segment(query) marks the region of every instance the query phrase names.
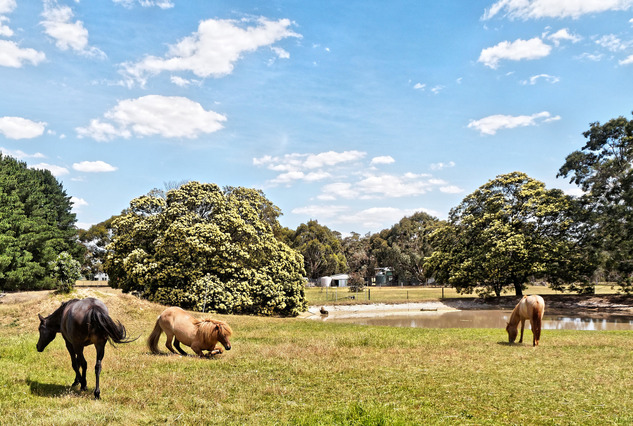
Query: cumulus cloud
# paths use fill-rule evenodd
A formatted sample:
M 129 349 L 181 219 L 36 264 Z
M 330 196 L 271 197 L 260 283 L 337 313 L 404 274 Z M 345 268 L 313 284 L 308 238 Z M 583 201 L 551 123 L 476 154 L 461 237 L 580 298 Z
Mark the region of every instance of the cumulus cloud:
M 129 86 L 136 82 L 143 85 L 149 77 L 165 71 L 174 72 L 191 72 L 198 77 L 202 78 L 211 77 L 221 77 L 232 73 L 236 62 L 246 53 L 255 51 L 261 47 L 270 46 L 283 39 L 290 37 L 302 37 L 290 29 L 292 22 L 287 19 L 272 21 L 261 17 L 254 26 L 242 27 L 248 21 L 222 20 L 208 19 L 200 22 L 198 31 L 169 47 L 167 54 L 163 57 L 147 56 L 138 62 L 132 63 L 123 63 L 121 71 Z M 277 57 L 288 57 L 287 52 L 280 50 L 276 50 Z
M 37 122 L 20 117 L 14 117 L 7 116 L 3 117 L 0 117 L 0 133 L 9 139 L 29 139 L 41 136 L 44 132 L 47 123 L 43 122 Z
M 170 0 L 113 0 L 115 4 L 120 4 L 126 7 L 131 8 L 134 4 L 138 3 L 141 7 L 158 7 L 161 9 L 168 9 L 174 7 L 174 3 Z
M 434 163 L 430 165 L 431 170 L 441 170 L 447 168 L 451 168 L 455 166 L 455 164 L 453 161 L 449 161 L 448 163 L 441 162 L 437 163 Z
M 213 111 L 206 110 L 198 103 L 183 97 L 172 97 L 157 95 L 150 95 L 139 98 L 120 101 L 116 106 L 104 114 L 105 122 L 101 119 L 93 119 L 88 126 L 76 128 L 79 138 L 90 137 L 98 141 L 106 141 L 116 138 L 122 138 L 154 136 L 161 136 L 167 138 L 184 138 L 193 139 L 201 135 L 215 132 L 223 128 L 222 122 L 226 121 L 226 117 Z
M 87 204 L 89 203 L 85 200 L 81 198 L 73 196 L 70 200 L 73 204 L 73 209 L 78 209 L 81 207 L 89 205 Z
M 290 213 L 301 215 L 318 218 L 329 219 L 349 210 L 349 206 L 337 205 L 310 205 L 308 206 L 294 208 Z
M 88 31 L 80 20 L 73 20 L 74 14 L 71 8 L 67 6 L 60 6 L 56 0 L 45 0 L 44 5 L 44 10 L 42 14 L 43 19 L 40 23 L 45 29 L 45 33 L 55 41 L 55 45 L 60 49 L 65 51 L 70 49 L 83 55 L 105 57 L 104 53 L 96 47 L 92 47 L 88 45 Z
M 404 209 L 392 207 L 373 207 L 353 213 L 347 213 L 338 217 L 336 222 L 341 223 L 350 224 L 367 228 L 378 230 L 396 223 L 404 217 L 413 215 L 418 212 L 424 212 L 433 216 L 439 216 L 438 212 L 424 208 L 412 209 Z
M 610 35 L 605 35 L 601 37 L 596 40 L 596 44 L 597 44 L 606 49 L 612 52 L 616 52 L 625 50 L 632 44 L 629 42 L 623 42 L 620 38 L 613 34 L 608 34 Z
M 37 65 L 46 59 L 46 57 L 44 53 L 31 48 L 20 48 L 17 43 L 7 40 L 0 40 L 0 66 L 16 68 L 21 68 L 25 63 L 29 63 L 33 65 Z
M 425 90 L 427 84 L 417 83 L 413 86 L 414 89 L 419 90 Z
M 14 33 L 12 29 L 7 25 L 5 23 L 9 22 L 9 18 L 3 15 L 5 15 L 12 12 L 16 8 L 16 4 L 15 0 L 0 0 L 0 36 L 7 37 L 11 37 Z
M 549 55 L 551 51 L 552 46 L 545 44 L 540 38 L 536 37 L 529 40 L 525 40 L 519 39 L 512 42 L 504 41 L 492 47 L 486 48 L 481 51 L 478 61 L 493 69 L 497 68 L 501 60 L 511 60 L 515 61 L 540 59 Z
M 560 120 L 561 116 L 552 116 L 547 110 L 539 113 L 528 115 L 513 116 L 507 115 L 493 115 L 477 120 L 471 120 L 468 125 L 468 128 L 473 128 L 480 131 L 481 134 L 490 135 L 494 135 L 499 129 L 510 129 L 518 127 L 535 126 L 540 124 L 558 120 Z
M 625 59 L 620 61 L 619 62 L 620 65 L 628 65 L 633 64 L 633 54 L 632 54 Z
M 45 163 L 37 163 L 39 164 L 31 165 L 30 168 L 33 169 L 38 169 L 49 170 L 53 176 L 58 177 L 65 175 L 69 173 L 69 170 L 66 168 L 61 166 L 53 165 Z
M 252 159 L 255 166 L 261 166 L 279 173 L 277 177 L 269 182 L 271 184 L 290 184 L 295 181 L 308 181 L 312 182 L 321 180 L 332 177 L 330 172 L 331 168 L 344 164 L 354 163 L 366 156 L 365 152 L 352 150 L 340 152 L 331 151 L 315 154 L 301 154 L 297 153 L 289 154 L 280 157 L 266 156 Z
M 545 37 L 550 40 L 554 42 L 555 46 L 559 46 L 562 41 L 569 41 L 573 43 L 576 43 L 583 39 L 582 37 L 570 33 L 568 29 L 564 28 L 552 34 L 546 34 Z
M 72 167 L 77 171 L 89 173 L 112 172 L 117 170 L 117 168 L 103 161 L 83 161 L 78 163 L 74 163 Z
M 573 1 L 565 0 L 499 0 L 484 12 L 482 19 L 487 20 L 499 14 L 510 19 L 519 19 L 523 20 L 547 18 L 579 18 L 581 15 L 599 13 L 609 11 L 623 11 L 631 9 L 633 5 L 633 0 L 577 0 Z
M 524 85 L 536 85 L 539 80 L 543 80 L 549 83 L 554 84 L 559 82 L 561 78 L 554 76 L 553 76 L 546 74 L 540 74 L 531 77 L 527 80 L 523 80 L 521 83 Z
M 33 154 L 29 154 L 24 152 L 20 150 L 10 150 L 3 147 L 0 147 L 0 151 L 3 155 L 12 157 L 21 160 L 19 159 L 36 158 L 45 158 L 45 155 L 39 152 L 37 152 Z
M 372 159 L 370 163 L 372 165 L 391 164 L 395 162 L 395 158 L 394 160 L 391 156 L 379 156 L 372 158 Z

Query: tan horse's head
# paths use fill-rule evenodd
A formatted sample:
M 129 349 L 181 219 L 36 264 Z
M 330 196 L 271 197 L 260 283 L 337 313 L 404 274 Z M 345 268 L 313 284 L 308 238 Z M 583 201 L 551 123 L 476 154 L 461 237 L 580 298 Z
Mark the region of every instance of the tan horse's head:
M 213 345 L 217 342 L 221 343 L 227 351 L 231 349 L 231 344 L 229 339 L 232 335 L 232 331 L 230 327 L 226 322 L 210 319 L 203 319 L 196 322 L 198 326 L 198 331 L 203 337 L 205 341 Z
M 508 334 L 509 342 L 510 343 L 514 343 L 516 339 L 518 332 L 518 330 L 516 326 L 511 326 L 510 323 L 507 323 L 506 330 Z

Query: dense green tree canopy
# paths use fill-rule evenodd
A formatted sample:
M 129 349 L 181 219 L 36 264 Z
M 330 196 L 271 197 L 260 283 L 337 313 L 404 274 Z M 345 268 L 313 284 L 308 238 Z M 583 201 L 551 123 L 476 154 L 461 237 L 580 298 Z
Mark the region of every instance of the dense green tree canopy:
M 91 226 L 88 230 L 78 229 L 78 236 L 79 240 L 86 248 L 82 265 L 82 274 L 88 279 L 93 279 L 98 274 L 104 272 L 103 267 L 106 256 L 106 246 L 110 243 L 112 235 L 112 223 L 117 216 L 112 216 L 107 220 Z
M 50 278 L 51 270 L 49 264 L 62 252 L 67 252 L 76 258 L 81 258 L 82 248 L 76 241 L 75 215 L 71 213 L 72 203 L 61 185 L 48 170 L 34 170 L 27 168 L 26 164 L 0 154 L 0 290 L 52 288 L 55 282 Z
M 570 154 L 559 171 L 559 176 L 570 177 L 571 182 L 578 184 L 586 193 L 582 198 L 592 226 L 593 246 L 600 252 L 604 268 L 615 275 L 615 279 L 628 291 L 633 290 L 633 121 L 619 116 L 602 125 L 598 122 L 590 124 L 590 129 L 583 134 L 587 141 L 583 148 Z
M 374 237 L 373 246 L 374 257 L 378 259 L 379 267 L 391 267 L 398 282 L 406 284 L 419 283 L 425 283 L 429 277 L 425 263 L 425 258 L 431 255 L 433 248 L 430 236 L 440 224 L 439 220 L 423 212 L 418 212 L 409 217 L 405 217 L 388 230 L 383 230 L 378 236 Z
M 191 309 L 229 313 L 248 313 L 266 315 L 296 315 L 306 308 L 303 274 L 303 260 L 301 255 L 277 239 L 273 233 L 279 211 L 260 191 L 244 188 L 228 188 L 221 190 L 217 185 L 191 182 L 169 191 L 164 196 L 148 195 L 132 200 L 130 208 L 113 222 L 114 234 L 104 266 L 112 286 L 139 293 L 150 300 Z
M 437 230 L 433 236 L 437 249 L 427 260 L 428 267 L 433 271 L 438 281 L 455 286 L 460 292 L 472 292 L 477 286 L 498 296 L 504 288 L 511 287 L 521 296 L 523 287 L 531 276 L 546 277 L 559 286 L 563 283 L 586 282 L 593 269 L 591 260 L 583 249 L 573 213 L 577 210 L 573 198 L 565 195 L 559 190 L 547 190 L 542 182 L 532 179 L 523 173 L 515 172 L 500 176 L 490 181 L 465 198 L 459 206 L 451 210 L 448 223 Z
M 312 220 L 305 224 L 301 224 L 294 233 L 292 237 L 292 246 L 303 255 L 306 273 L 309 278 L 316 279 L 320 277 L 345 272 L 347 269 L 347 264 L 345 256 L 342 249 L 340 234 L 331 230 L 327 227 L 319 224 L 316 220 Z

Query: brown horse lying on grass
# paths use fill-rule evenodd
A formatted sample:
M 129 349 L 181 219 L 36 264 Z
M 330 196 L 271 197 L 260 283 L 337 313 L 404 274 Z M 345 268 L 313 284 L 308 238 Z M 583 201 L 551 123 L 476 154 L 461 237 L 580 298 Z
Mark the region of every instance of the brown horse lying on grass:
M 161 333 L 165 332 L 167 338 L 166 347 L 173 353 L 177 353 L 172 346 L 172 341 L 175 336 L 174 345 L 180 354 L 188 355 L 180 346 L 180 342 L 189 347 L 200 357 L 204 357 L 203 349 L 209 351 L 206 357 L 224 352 L 221 347 L 215 347 L 218 342 L 222 344 L 227 351 L 231 349 L 229 338 L 232 334 L 232 330 L 226 322 L 210 319 L 197 319 L 179 307 L 171 307 L 164 310 L 158 318 L 152 332 L 147 341 L 150 351 L 155 354 L 159 354 L 158 343 Z
M 518 332 L 518 323 L 521 322 L 521 334 L 519 342 L 520 344 L 523 340 L 524 325 L 526 318 L 530 320 L 533 337 L 533 346 L 538 346 L 541 332 L 542 321 L 545 305 L 543 298 L 537 295 L 524 296 L 514 309 L 506 328 L 509 338 L 509 342 L 513 343 L 516 339 Z

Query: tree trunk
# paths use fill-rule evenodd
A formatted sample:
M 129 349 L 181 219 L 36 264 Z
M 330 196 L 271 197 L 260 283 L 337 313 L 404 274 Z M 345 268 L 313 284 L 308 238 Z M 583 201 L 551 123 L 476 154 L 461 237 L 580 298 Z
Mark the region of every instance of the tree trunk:
M 520 283 L 514 283 L 515 290 L 516 294 L 516 296 L 523 296 L 522 288 L 522 284 Z

